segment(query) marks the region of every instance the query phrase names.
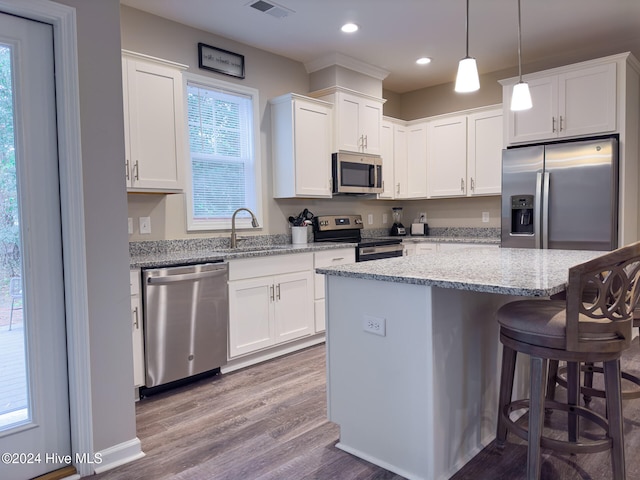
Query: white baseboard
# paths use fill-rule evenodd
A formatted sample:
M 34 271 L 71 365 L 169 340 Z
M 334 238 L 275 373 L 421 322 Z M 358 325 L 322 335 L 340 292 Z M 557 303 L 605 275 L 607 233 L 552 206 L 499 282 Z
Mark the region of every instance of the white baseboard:
M 130 440 L 108 448 L 101 451 L 96 454 L 101 459 L 100 464 L 96 464 L 94 471 L 95 475 L 144 457 L 145 455 L 141 448 L 141 441 L 136 437 Z

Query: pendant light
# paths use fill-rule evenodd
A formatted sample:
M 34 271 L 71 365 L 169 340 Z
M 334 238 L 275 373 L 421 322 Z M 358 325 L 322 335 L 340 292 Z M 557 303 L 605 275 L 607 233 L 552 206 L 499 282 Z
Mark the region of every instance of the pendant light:
M 521 45 L 521 9 L 520 0 L 518 0 L 518 55 L 519 77 L 519 81 L 513 88 L 510 107 L 511 111 L 520 111 L 532 108 L 532 102 L 529 87 L 527 82 L 523 82 L 522 78 Z
M 480 88 L 476 60 L 469 56 L 469 0 L 466 0 L 466 56 L 459 63 L 455 86 L 455 91 L 461 93 L 476 91 Z

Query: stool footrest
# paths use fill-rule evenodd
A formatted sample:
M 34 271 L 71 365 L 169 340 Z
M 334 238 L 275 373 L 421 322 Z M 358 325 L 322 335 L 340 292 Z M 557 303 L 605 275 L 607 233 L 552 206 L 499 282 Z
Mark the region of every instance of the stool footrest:
M 640 398 L 640 378 L 625 371 L 621 371 L 621 375 L 622 379 L 626 380 L 636 385 L 638 388 L 622 390 L 622 399 L 625 400 Z M 583 396 L 592 397 L 605 398 L 606 396 L 604 390 L 582 385 L 580 387 L 580 392 Z M 567 382 L 565 377 L 563 376 L 566 372 L 566 366 L 558 367 L 558 372 L 556 378 L 556 382 L 565 389 L 567 388 Z M 586 365 L 582 364 L 581 367 L 581 372 L 604 374 L 604 370 L 601 366 Z
M 565 453 L 593 453 L 611 449 L 612 445 L 612 441 L 608 436 L 600 440 L 591 440 L 587 442 L 572 442 L 559 440 L 548 437 L 542 436 L 540 442 L 541 447 Z M 599 426 L 608 434 L 609 426 L 606 418 L 590 410 L 580 406 L 573 406 L 549 400 L 545 400 L 544 409 L 558 410 L 573 413 L 585 418 Z M 529 409 L 529 399 L 520 399 L 512 402 L 506 405 L 500 413 L 507 426 L 508 431 L 513 433 L 520 438 L 526 441 L 528 440 L 528 429 L 511 420 L 510 415 L 513 411 L 524 409 Z

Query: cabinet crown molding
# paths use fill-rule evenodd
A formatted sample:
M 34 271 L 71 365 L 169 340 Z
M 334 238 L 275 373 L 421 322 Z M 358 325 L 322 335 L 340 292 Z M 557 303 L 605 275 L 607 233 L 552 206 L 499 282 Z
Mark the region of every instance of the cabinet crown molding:
M 149 62 L 152 62 L 182 70 L 186 70 L 190 67 L 187 65 L 163 59 L 140 53 L 122 49 L 121 51 L 122 55 L 127 57 L 141 60 Z
M 640 72 L 640 63 L 630 51 L 622 53 L 571 64 L 525 74 L 523 74 L 523 79 L 528 80 L 546 76 L 564 73 L 569 71 L 582 69 L 594 66 L 617 62 L 625 62 L 635 70 Z M 497 81 L 503 86 L 510 86 L 515 84 L 519 81 L 519 77 L 515 76 Z
M 388 76 L 390 72 L 386 70 L 359 60 L 336 52 L 337 53 L 332 53 L 312 61 L 304 63 L 305 68 L 308 74 L 336 65 L 361 73 L 379 80 L 383 80 Z
M 334 105 L 332 103 L 322 100 L 295 93 L 288 93 L 269 99 L 269 103 L 273 105 L 276 104 L 298 99 L 298 100 L 302 100 L 312 102 L 315 104 L 324 106 L 332 109 Z
M 355 95 L 362 98 L 368 99 L 385 103 L 386 99 L 379 97 L 372 96 L 358 91 L 336 85 L 311 92 L 308 95 L 312 97 L 321 97 L 339 92 Z

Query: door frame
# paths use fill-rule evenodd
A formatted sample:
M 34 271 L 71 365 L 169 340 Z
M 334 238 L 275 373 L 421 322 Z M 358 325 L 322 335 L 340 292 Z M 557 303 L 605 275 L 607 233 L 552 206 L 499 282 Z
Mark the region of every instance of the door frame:
M 77 48 L 76 16 L 74 8 L 47 0 L 0 0 L 0 11 L 53 25 L 55 67 L 56 109 L 60 185 L 65 303 L 71 436 L 72 455 L 75 460 L 75 453 L 94 453 L 91 390 L 89 335 L 89 317 L 87 283 L 81 141 L 80 137 L 81 131 Z M 80 477 L 94 473 L 90 463 L 74 464 Z

